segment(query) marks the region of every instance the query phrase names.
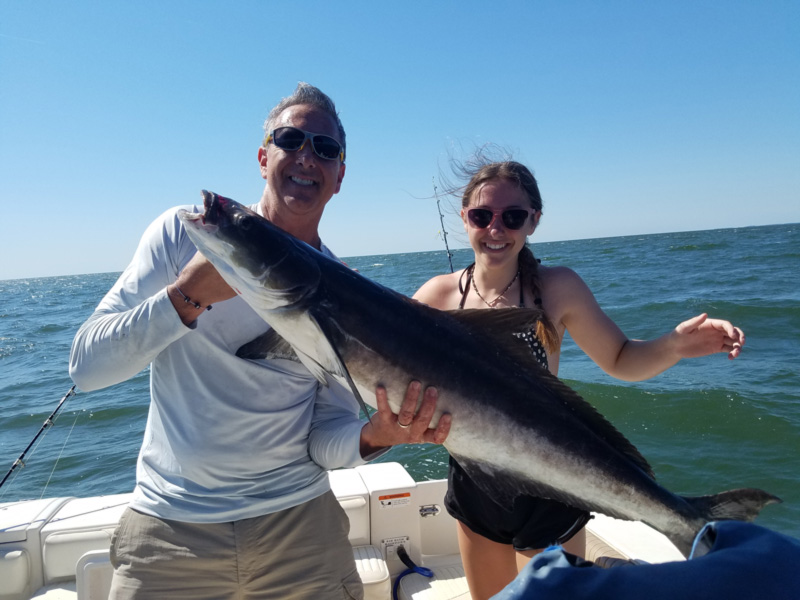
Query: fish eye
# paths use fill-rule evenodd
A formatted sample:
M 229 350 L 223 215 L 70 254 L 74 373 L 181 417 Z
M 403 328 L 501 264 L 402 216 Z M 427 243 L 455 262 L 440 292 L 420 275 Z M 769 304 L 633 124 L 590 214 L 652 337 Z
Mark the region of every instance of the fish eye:
M 248 214 L 238 214 L 234 219 L 235 225 L 245 231 L 249 230 L 255 226 L 255 220 L 253 216 Z

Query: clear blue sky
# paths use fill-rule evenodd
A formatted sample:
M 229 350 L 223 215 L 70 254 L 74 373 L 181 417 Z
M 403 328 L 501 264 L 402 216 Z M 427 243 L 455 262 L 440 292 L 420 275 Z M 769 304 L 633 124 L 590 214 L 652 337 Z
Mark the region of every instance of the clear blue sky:
M 348 168 L 341 193 L 329 204 L 322 226 L 322 237 L 340 257 L 442 249 L 432 182 L 452 154 L 462 157 L 476 145 L 492 142 L 506 147 L 535 171 L 544 197 L 545 214 L 533 242 L 795 222 L 800 221 L 800 3 L 793 1 L 705 1 L 399 2 L 22 1 L 0 0 L 0 279 L 123 270 L 148 222 L 170 206 L 198 202 L 203 187 L 249 204 L 258 200 L 263 188 L 255 160 L 267 111 L 303 79 L 318 86 L 336 101 L 348 135 Z M 463 248 L 466 237 L 451 234 L 452 244 Z

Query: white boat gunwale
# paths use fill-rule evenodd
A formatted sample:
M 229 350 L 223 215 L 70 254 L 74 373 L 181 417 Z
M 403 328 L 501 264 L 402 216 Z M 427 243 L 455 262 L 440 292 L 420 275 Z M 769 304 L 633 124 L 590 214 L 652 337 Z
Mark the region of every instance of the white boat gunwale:
M 371 464 L 329 472 L 331 487 L 350 520 L 350 540 L 368 600 L 389 600 L 394 579 L 407 568 L 396 555 L 397 546 L 402 544 L 416 564 L 432 569 L 436 575 L 433 580 L 414 574 L 402 579 L 398 595 L 407 600 L 465 600 L 469 597 L 458 548 L 455 521 L 444 508 L 443 499 L 447 484 L 445 479 L 416 483 L 400 463 Z M 65 497 L 4 503 L 0 506 L 0 600 L 107 600 L 112 571 L 108 557 L 111 535 L 132 494 L 119 494 L 85 498 Z M 642 523 L 616 520 L 596 514 L 587 526 L 586 558 L 593 561 L 603 557 L 643 560 L 652 563 L 683 560 L 682 555 L 664 536 Z

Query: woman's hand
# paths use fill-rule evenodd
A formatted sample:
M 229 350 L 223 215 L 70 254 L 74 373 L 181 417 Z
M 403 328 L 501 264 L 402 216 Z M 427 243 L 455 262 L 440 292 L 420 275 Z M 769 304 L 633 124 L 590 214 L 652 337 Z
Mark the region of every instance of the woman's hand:
M 675 329 L 672 335 L 675 350 L 681 358 L 693 358 L 721 352 L 727 352 L 729 359 L 733 360 L 740 354 L 745 341 L 745 335 L 741 329 L 732 325 L 729 321 L 718 319 L 711 319 L 704 313 L 681 323 Z

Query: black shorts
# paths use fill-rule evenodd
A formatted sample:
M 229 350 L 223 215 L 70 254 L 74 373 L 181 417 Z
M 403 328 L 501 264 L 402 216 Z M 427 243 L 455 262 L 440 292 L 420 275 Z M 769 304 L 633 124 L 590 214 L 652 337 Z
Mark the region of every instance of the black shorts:
M 448 490 L 445 497 L 445 505 L 451 515 L 475 532 L 497 543 L 512 545 L 518 551 L 546 548 L 551 545 L 562 544 L 579 532 L 591 517 L 589 512 L 568 506 L 557 501 L 529 496 L 518 496 L 510 507 L 503 507 L 481 490 L 451 456 L 448 477 Z

